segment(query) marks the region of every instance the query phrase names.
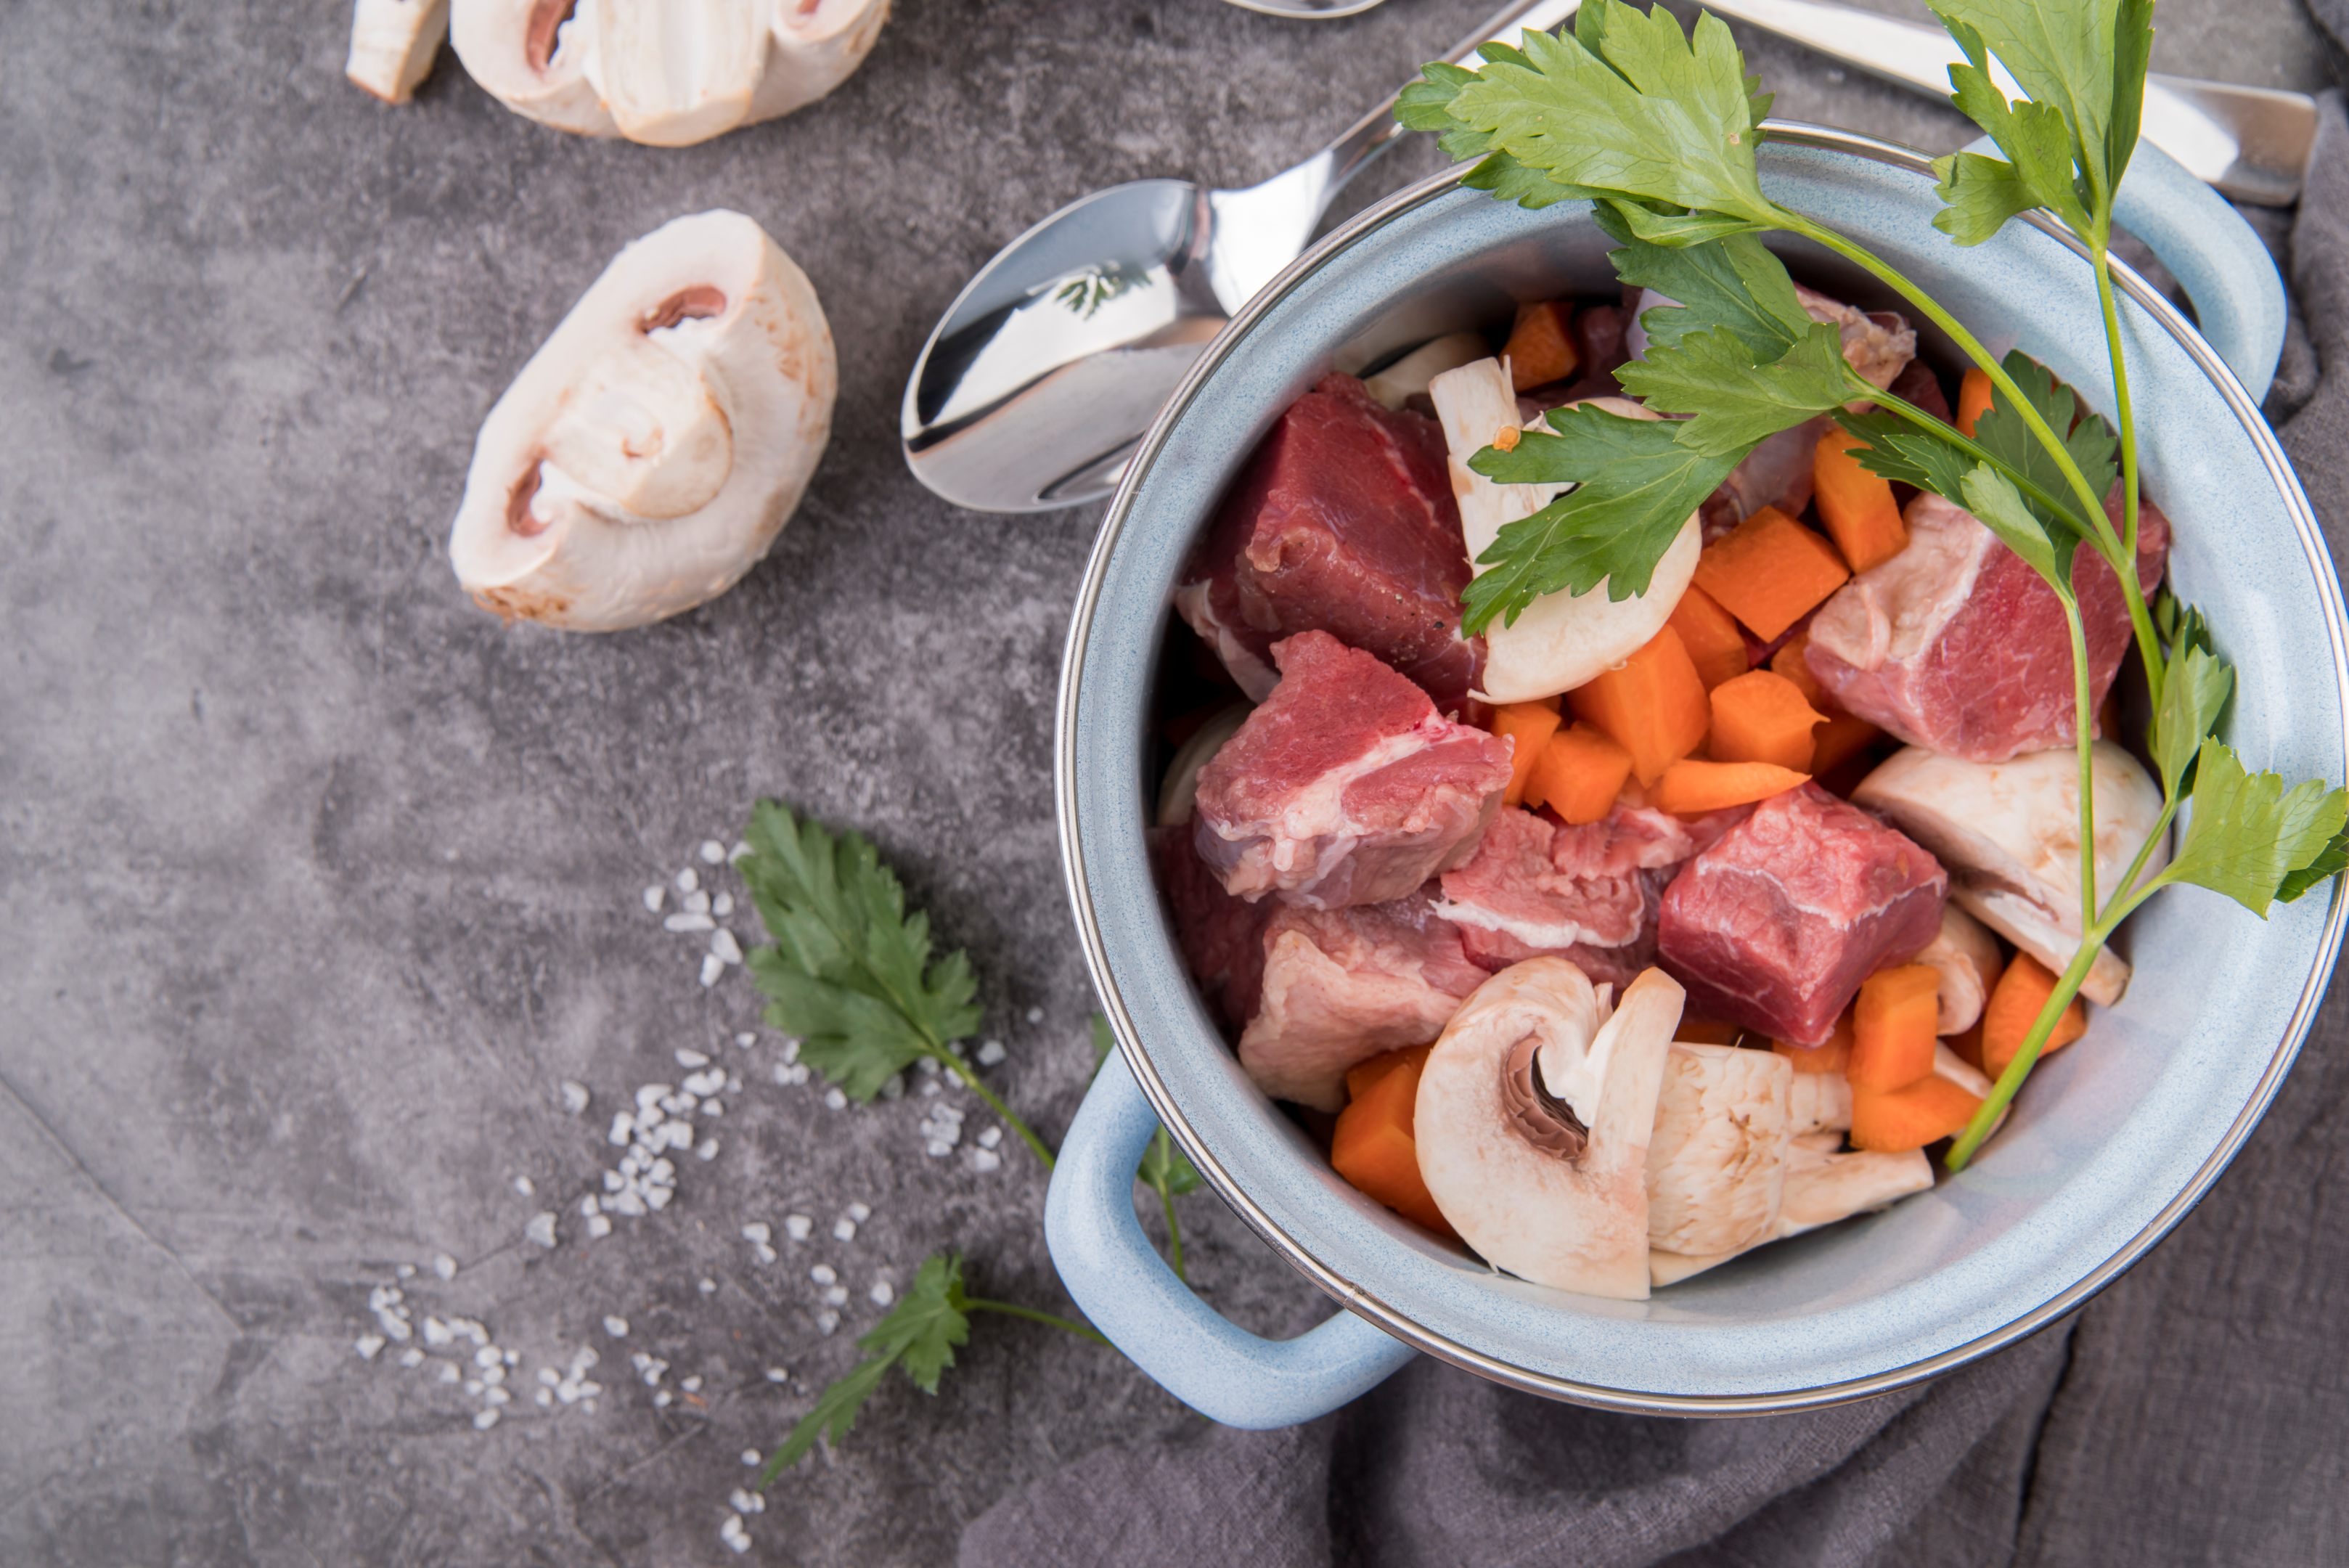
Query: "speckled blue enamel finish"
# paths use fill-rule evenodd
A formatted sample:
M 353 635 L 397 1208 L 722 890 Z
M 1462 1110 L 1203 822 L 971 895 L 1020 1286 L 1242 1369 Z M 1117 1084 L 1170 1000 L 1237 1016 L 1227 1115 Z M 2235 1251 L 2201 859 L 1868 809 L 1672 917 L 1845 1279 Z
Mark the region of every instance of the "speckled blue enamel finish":
M 1174 950 L 1146 859 L 1145 711 L 1174 574 L 1221 490 L 1278 410 L 1332 366 L 1352 369 L 1433 331 L 1502 317 L 1513 301 L 1607 288 L 1606 242 L 1578 205 L 1527 213 L 1439 181 L 1401 195 L 1328 240 L 1249 307 L 1207 353 L 1138 455 L 1097 545 L 1064 663 L 1059 764 L 1062 842 L 1081 935 L 1134 1079 L 1211 1181 L 1283 1254 L 1354 1311 L 1416 1347 L 1522 1388 L 1613 1408 L 1731 1415 L 1837 1402 L 1929 1376 L 2016 1338 L 2078 1304 L 2164 1234 L 2221 1169 L 2276 1090 L 2320 997 L 2341 939 L 2342 906 L 2323 891 L 2261 921 L 2229 901 L 2191 888 L 2163 894 L 2127 933 L 2136 982 L 2085 1044 L 2044 1064 L 2002 1135 L 1971 1169 L 1887 1212 L 1774 1246 L 1635 1304 L 1577 1297 L 1501 1276 L 1356 1195 L 1246 1078 L 1206 1014 Z M 2241 676 L 2228 735 L 2253 765 L 2337 781 L 2344 776 L 2344 626 L 2340 592 L 2307 504 L 2244 389 L 2172 311 L 2140 289 L 2123 302 L 2147 489 L 2178 524 L 2172 580 L 2208 611 Z M 2054 235 L 2018 221 L 1988 244 L 1961 252 L 1931 229 L 1931 182 L 1913 156 L 1839 133 L 1789 128 L 1763 151 L 1771 195 L 1854 236 L 1915 278 L 1993 345 L 2025 348 L 2102 408 L 2113 400 L 2087 265 Z M 1267 1395 L 1260 1343 L 1195 1313 L 1180 1334 L 1155 1331 L 1171 1281 L 1146 1246 L 1075 1211 L 1130 1208 L 1133 1085 L 1105 1073 L 1054 1188 L 1053 1253 L 1077 1299 L 1143 1366 L 1226 1420 L 1278 1425 L 1352 1397 L 1394 1358 L 1365 1335 L 1323 1345 L 1324 1400 Z M 2263 384 L 2274 360 L 2256 296 L 2273 277 L 2236 289 L 2222 312 L 2247 375 Z M 2148 236 L 2183 275 L 2220 280 L 2242 265 L 2197 222 Z M 1840 275 L 1816 253 L 1789 245 L 1788 259 L 1830 285 Z

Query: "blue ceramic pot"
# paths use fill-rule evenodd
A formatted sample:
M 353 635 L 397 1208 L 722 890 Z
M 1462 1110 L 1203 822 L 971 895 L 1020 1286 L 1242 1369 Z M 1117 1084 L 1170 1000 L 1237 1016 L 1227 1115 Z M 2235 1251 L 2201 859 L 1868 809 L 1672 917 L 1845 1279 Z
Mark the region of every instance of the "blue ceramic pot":
M 1063 1280 L 1090 1318 L 1162 1385 L 1215 1419 L 1248 1428 L 1293 1424 L 1344 1404 L 1421 1350 L 1513 1386 L 1598 1407 L 1696 1416 L 1780 1411 L 1852 1400 L 1951 1370 L 2074 1310 L 2166 1234 L 2224 1168 L 2277 1090 L 2318 1007 L 2343 932 L 2341 898 L 2323 891 L 2261 920 L 2213 893 L 2177 888 L 2153 900 L 2125 934 L 2136 980 L 2085 1044 L 2042 1065 L 2003 1131 L 1969 1170 L 1887 1211 L 1775 1244 L 1635 1304 L 1578 1297 L 1503 1276 L 1356 1194 L 1243 1074 L 1186 978 L 1146 857 L 1148 702 L 1176 573 L 1225 486 L 1281 410 L 1330 368 L 1356 369 L 1434 333 L 1505 319 L 1515 302 L 1612 290 L 1606 240 L 1579 202 L 1533 213 L 1501 204 L 1444 176 L 1402 193 L 1330 235 L 1249 305 L 1206 352 L 1139 449 L 1102 529 L 1069 634 L 1059 715 L 1056 785 L 1067 879 L 1087 958 L 1121 1044 L 1072 1126 L 1050 1193 L 1047 1233 Z M 2208 612 L 2240 678 L 2227 734 L 2252 766 L 2339 781 L 2347 770 L 2344 604 L 2316 521 L 2258 409 L 2282 341 L 2282 295 L 2268 256 L 2229 207 L 2147 144 L 2130 171 L 2121 219 L 2159 254 L 2196 301 L 2203 335 L 2131 275 L 2120 279 L 2147 489 L 2177 524 L 2170 580 Z M 1914 278 L 1994 346 L 2020 346 L 2105 410 L 2114 403 L 2089 266 L 2051 226 L 2018 220 L 1988 244 L 1961 251 L 1934 230 L 1930 171 L 1920 155 L 1841 132 L 1778 125 L 1761 152 L 1764 184 L 1775 199 L 1850 234 Z M 1146 1241 L 1133 1213 L 1133 1168 L 1155 1120 L 1163 1120 L 1215 1188 L 1273 1247 L 1348 1309 L 1296 1341 L 1271 1343 L 1239 1331 L 1183 1289 Z M 1894 301 L 1799 241 L 1784 253 L 1808 282 L 1872 307 Z

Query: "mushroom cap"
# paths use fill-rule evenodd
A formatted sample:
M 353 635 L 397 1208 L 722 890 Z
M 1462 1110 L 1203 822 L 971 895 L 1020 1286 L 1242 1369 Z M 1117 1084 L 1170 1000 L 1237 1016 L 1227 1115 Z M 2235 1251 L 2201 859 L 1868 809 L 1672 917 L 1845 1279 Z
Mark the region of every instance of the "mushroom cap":
M 588 71 L 595 43 L 592 25 L 578 13 L 577 0 L 465 0 L 452 9 L 449 38 L 465 68 L 478 85 L 519 114 L 563 130 L 591 136 L 616 136 L 619 131 Z
M 1944 903 L 1939 934 L 1912 961 L 1933 967 L 1938 972 L 1936 1034 L 1946 1037 L 1961 1033 L 1979 1019 L 1987 999 L 1991 977 L 2001 968 L 2002 960 L 1996 939 L 1954 901 Z
M 1774 1052 L 1674 1042 L 1668 1056 L 1645 1168 L 1651 1247 L 1690 1256 L 1740 1251 L 1769 1236 L 1780 1211 L 1791 1123 L 1790 1098 L 1795 1075 L 1790 1061 Z
M 1436 1204 L 1464 1240 L 1494 1265 L 1537 1282 L 1592 1295 L 1637 1300 L 1648 1295 L 1648 1201 L 1643 1172 L 1665 1061 L 1685 994 L 1676 982 L 1652 968 L 1635 980 L 1610 1017 L 1583 971 L 1564 958 L 1537 958 L 1504 970 L 1470 994 L 1428 1055 L 1417 1094 L 1414 1129 L 1422 1174 Z M 1537 1071 L 1549 1094 L 1564 1101 L 1578 1069 L 1601 1068 L 1594 1103 L 1573 1107 L 1588 1132 L 1582 1153 L 1569 1158 L 1545 1151 L 1519 1126 L 1506 1089 L 1510 1057 L 1529 1035 L 1536 1041 Z
M 746 119 L 751 123 L 785 115 L 827 95 L 854 72 L 874 47 L 890 11 L 890 0 L 774 0 L 771 29 L 773 44 Z
M 1909 746 L 1871 773 L 1852 794 L 1852 803 L 1882 815 L 1932 853 L 1951 875 L 1951 896 L 1974 916 L 2057 973 L 2068 966 L 2081 939 L 2077 765 L 2071 747 L 2029 753 L 2002 762 L 1971 762 Z M 2161 788 L 2123 747 L 2099 740 L 2092 747 L 2095 863 L 2099 890 L 2112 889 L 2159 822 Z M 2129 976 L 2127 964 L 2106 949 L 2095 961 L 2082 992 L 2101 1006 L 2117 1002 Z M 2147 876 L 2168 861 L 2166 840 L 2147 860 Z
M 449 0 L 356 0 L 351 44 L 345 70 L 347 79 L 388 103 L 405 104 L 429 71 L 449 29 Z
M 533 357 L 484 420 L 450 543 L 450 559 L 461 583 L 485 609 L 574 630 L 611 630 L 640 626 L 695 607 L 730 587 L 762 556 L 797 504 L 827 441 L 837 379 L 833 340 L 809 281 L 753 220 L 722 210 L 675 220 L 625 248 Z

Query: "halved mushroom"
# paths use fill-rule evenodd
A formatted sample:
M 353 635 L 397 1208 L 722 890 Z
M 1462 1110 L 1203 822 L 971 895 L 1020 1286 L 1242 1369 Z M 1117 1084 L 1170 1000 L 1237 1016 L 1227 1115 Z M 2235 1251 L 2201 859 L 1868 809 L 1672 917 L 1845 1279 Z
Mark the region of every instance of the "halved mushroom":
M 2069 965 L 2082 939 L 2079 870 L 2078 777 L 2075 753 L 2069 748 L 2030 753 L 2000 763 L 1969 762 L 1912 747 L 1904 749 L 1868 775 L 1853 794 L 1852 802 L 1884 816 L 1936 856 L 1951 876 L 1951 896 L 1968 911 L 2058 974 Z M 2159 786 L 2125 749 L 2109 741 L 2094 742 L 2092 761 L 2096 877 L 2100 894 L 2108 897 L 2158 822 L 2163 799 Z M 2095 958 L 2081 993 L 2100 1006 L 2116 1003 L 2128 982 L 2128 965 L 2107 949 Z M 2147 877 L 2168 864 L 2167 841 L 2148 857 Z
M 1646 1165 L 1650 1247 L 1689 1256 L 1738 1251 L 1765 1238 L 1779 1217 L 1791 1126 L 1790 1097 L 1796 1075 L 1788 1060 L 1774 1052 L 1675 1042 L 1669 1054 Z
M 1159 827 L 1187 826 L 1194 818 L 1199 770 L 1235 735 L 1254 708 L 1248 702 L 1235 702 L 1210 717 L 1177 751 L 1162 783 L 1154 821 Z
M 889 0 L 469 0 L 456 13 L 454 41 L 460 58 L 481 86 L 518 112 L 566 130 L 593 135 L 622 135 L 648 145 L 680 146 L 698 143 L 738 126 L 783 115 L 825 95 L 854 71 L 876 41 Z
M 1762 1245 L 1888 1206 L 1904 1196 L 1931 1189 L 1935 1182 L 1930 1158 L 1921 1150 L 1890 1153 L 1841 1150 L 1845 1137 L 1840 1131 L 1821 1131 L 1789 1138 L 1785 1151 L 1780 1205 L 1776 1219 L 1766 1233 L 1745 1248 L 1707 1255 L 1681 1254 L 1657 1250 L 1651 1254 L 1651 1282 L 1659 1288 L 1683 1281 Z
M 1702 549 L 1701 525 L 1694 513 L 1659 561 L 1646 593 L 1614 601 L 1606 580 L 1581 596 L 1557 592 L 1537 598 L 1511 625 L 1496 618 L 1487 628 L 1483 693 L 1495 703 L 1533 700 L 1580 687 L 1641 648 L 1661 628 L 1689 586 Z M 1520 424 L 1511 376 L 1502 360 L 1489 358 L 1434 376 L 1429 386 L 1450 453 L 1449 468 L 1471 563 L 1483 555 L 1505 525 L 1530 516 L 1567 489 L 1565 485 L 1499 484 L 1466 466 L 1478 451 L 1527 431 L 1547 431 L 1542 419 Z M 1584 400 L 1623 419 L 1655 420 L 1661 417 L 1627 399 L 1601 398 Z
M 1493 1264 L 1533 1282 L 1591 1295 L 1636 1300 L 1648 1296 L 1648 1197 L 1643 1174 L 1664 1067 L 1685 994 L 1678 983 L 1653 968 L 1633 981 L 1611 1015 L 1582 971 L 1565 959 L 1537 957 L 1504 970 L 1470 994 L 1433 1049 L 1424 1065 L 1414 1109 L 1420 1168 L 1435 1203 L 1464 1241 Z
M 827 441 L 837 380 L 833 339 L 807 278 L 752 219 L 722 210 L 675 220 L 624 248 L 520 373 L 483 421 L 449 549 L 460 583 L 484 608 L 573 630 L 614 630 L 640 626 L 698 606 L 732 586 L 764 554 L 797 504 Z
M 1826 1130 L 1844 1131 L 1852 1127 L 1853 1092 L 1847 1075 L 1839 1071 L 1794 1074 L 1787 1096 L 1790 1136 L 1799 1137 Z
M 390 104 L 409 102 L 416 88 L 429 73 L 449 27 L 449 0 L 356 0 L 351 44 L 345 72 L 349 80 Z
M 1946 1037 L 1963 1033 L 1978 1020 L 1988 998 L 1989 978 L 1996 973 L 2002 961 L 1994 937 L 1953 901 L 1943 905 L 1940 929 L 1935 940 L 1911 961 L 1931 966 L 1939 972 L 1937 1034 Z

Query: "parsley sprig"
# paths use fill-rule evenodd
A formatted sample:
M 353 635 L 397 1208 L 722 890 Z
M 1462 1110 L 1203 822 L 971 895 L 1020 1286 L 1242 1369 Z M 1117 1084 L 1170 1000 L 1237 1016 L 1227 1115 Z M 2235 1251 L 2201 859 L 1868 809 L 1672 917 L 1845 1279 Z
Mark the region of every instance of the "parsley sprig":
M 1650 348 L 1618 379 L 1670 421 L 1630 421 L 1588 408 L 1555 411 L 1508 454 L 1487 447 L 1469 465 L 1495 482 L 1573 484 L 1558 500 L 1500 532 L 1464 597 L 1465 631 L 1513 621 L 1537 597 L 1609 585 L 1614 599 L 1642 592 L 1690 514 L 1762 440 L 1826 412 L 1863 441 L 1862 463 L 1962 505 L 2042 576 L 2061 602 L 2074 654 L 2084 940 L 2021 1050 L 1948 1159 L 1961 1168 L 2013 1096 L 2106 939 L 2154 890 L 2181 882 L 2224 893 L 2261 916 L 2349 867 L 2349 792 L 2251 772 L 2214 734 L 2233 681 L 2196 612 L 2164 598 L 2159 625 L 2137 577 L 2138 452 L 2109 254 L 2115 196 L 2136 147 L 2151 41 L 2152 0 L 1950 0 L 1936 11 L 1966 58 L 1951 70 L 1954 101 L 2006 156 L 1964 152 L 1937 161 L 1938 227 L 1961 246 L 1982 243 L 2020 213 L 2043 208 L 2083 243 L 2092 260 L 2116 395 L 2117 428 L 2080 410 L 2073 395 L 2020 354 L 2000 360 L 1923 288 L 1849 237 L 1766 196 L 1754 164 L 1769 104 L 1720 20 L 1703 14 L 1690 34 L 1661 8 L 1643 14 L 1619 0 L 1586 0 L 1570 35 L 1527 34 L 1521 48 L 1486 45 L 1479 70 L 1433 63 L 1397 104 L 1404 125 L 1439 132 L 1453 157 L 1479 161 L 1464 182 L 1531 209 L 1581 199 L 1620 248 L 1609 254 L 1621 277 L 1680 303 L 1642 317 Z M 1759 241 L 1768 232 L 1799 234 L 1858 265 L 1938 326 L 1991 380 L 1993 402 L 1971 437 L 1859 379 L 1799 305 L 1783 265 Z M 2159 827 L 2118 887 L 2098 893 L 2094 859 L 2091 689 L 2074 569 L 2083 545 L 2117 577 L 2150 692 L 2166 799 Z M 2185 824 L 2176 859 L 2148 877 L 2149 857 L 2181 815 Z M 1992 79 L 1995 58 L 2026 95 L 2011 102 Z M 2103 502 L 2117 485 L 2123 515 L 2116 528 Z

